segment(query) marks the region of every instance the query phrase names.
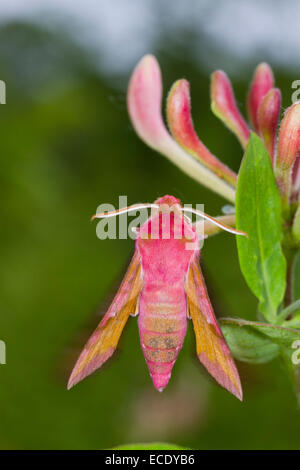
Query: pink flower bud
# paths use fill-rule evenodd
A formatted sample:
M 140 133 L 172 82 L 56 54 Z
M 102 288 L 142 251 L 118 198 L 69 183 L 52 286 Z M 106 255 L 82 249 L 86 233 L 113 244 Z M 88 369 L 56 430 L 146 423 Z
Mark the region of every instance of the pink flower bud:
M 272 70 L 269 65 L 265 63 L 261 63 L 256 67 L 251 85 L 249 91 L 247 99 L 247 106 L 249 118 L 255 130 L 258 131 L 258 110 L 261 102 L 264 97 L 270 89 L 274 87 L 274 81 L 273 74 Z
M 224 179 L 234 186 L 236 185 L 237 175 L 210 152 L 198 137 L 194 129 L 191 113 L 190 89 L 189 84 L 186 80 L 182 79 L 177 81 L 170 90 L 167 102 L 167 117 L 170 130 L 176 141 L 190 153 L 197 158 L 205 165 L 220 177 Z
M 230 80 L 224 72 L 219 70 L 212 74 L 211 83 L 211 108 L 215 115 L 221 119 L 224 123 L 238 138 L 243 148 L 245 149 L 250 135 L 250 131 L 237 106 Z
M 300 102 L 295 103 L 286 110 L 284 117 L 281 122 L 279 133 L 277 153 L 276 163 L 276 167 L 281 170 L 288 170 L 291 168 L 299 154 L 300 148 Z
M 127 99 L 128 110 L 133 124 L 138 135 L 151 147 L 158 150 L 162 143 L 169 140 L 169 135 L 164 125 L 161 113 L 162 87 L 162 82 L 160 68 L 158 63 L 155 57 L 151 55 L 146 55 L 141 60 L 136 67 L 132 75 L 129 85 Z
M 282 199 L 284 210 L 288 207 L 291 194 L 291 183 L 293 167 L 296 160 L 299 155 L 300 147 L 300 102 L 297 102 L 288 108 L 281 122 L 278 140 L 276 160 L 276 167 L 275 169 L 277 182 Z
M 183 171 L 196 180 L 229 200 L 234 202 L 235 198 L 235 189 L 225 181 L 220 178 L 188 153 L 171 137 L 164 124 L 161 112 L 162 88 L 162 81 L 159 65 L 155 57 L 151 55 L 144 56 L 134 70 L 129 83 L 127 99 L 127 104 L 130 117 L 133 125 L 138 135 L 151 147 L 167 157 Z
M 277 127 L 280 113 L 281 101 L 281 93 L 279 89 L 273 88 L 268 92 L 262 100 L 259 106 L 257 116 L 257 120 L 258 130 L 259 134 L 262 138 L 266 148 L 271 158 L 272 162 L 274 161 L 277 130 Z

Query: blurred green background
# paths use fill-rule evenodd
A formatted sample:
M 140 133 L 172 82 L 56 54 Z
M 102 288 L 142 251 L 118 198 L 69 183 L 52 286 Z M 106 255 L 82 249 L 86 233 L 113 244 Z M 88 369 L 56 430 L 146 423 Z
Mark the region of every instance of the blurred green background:
M 280 64 L 270 49 L 250 45 L 255 32 L 247 38 L 252 57 L 239 56 L 205 33 L 205 16 L 171 24 L 158 2 L 151 2 L 156 28 L 150 43 L 138 48 L 134 38 L 124 36 L 106 56 L 86 39 L 75 19 L 53 14 L 30 17 L 3 17 L 0 26 L 0 78 L 7 84 L 7 105 L 0 105 L 1 205 L 0 257 L 1 261 L 0 336 L 7 346 L 7 365 L 0 365 L 0 448 L 8 449 L 101 449 L 134 442 L 168 441 L 196 449 L 300 449 L 300 414 L 291 388 L 280 362 L 257 366 L 238 364 L 244 391 L 244 403 L 240 402 L 212 381 L 196 358 L 194 337 L 191 326 L 167 388 L 162 395 L 154 389 L 140 348 L 136 318 L 130 319 L 121 339 L 118 352 L 101 370 L 68 392 L 65 386 L 77 356 L 108 305 L 121 280 L 134 248 L 133 240 L 99 240 L 96 236 L 96 224 L 90 224 L 90 217 L 100 203 L 107 202 L 118 206 L 118 195 L 127 195 L 129 204 L 152 201 L 163 194 L 172 194 L 186 203 L 204 203 L 206 212 L 217 216 L 226 202 L 187 177 L 164 158 L 145 146 L 134 133 L 126 111 L 126 89 L 131 70 L 143 53 L 153 52 L 162 66 L 165 93 L 176 79 L 184 77 L 191 82 L 194 125 L 207 146 L 234 170 L 238 170 L 242 153 L 237 141 L 210 112 L 209 91 L 209 73 L 222 66 L 232 77 L 238 101 L 244 113 L 244 101 L 254 65 L 265 59 L 274 67 L 277 85 L 282 89 L 284 109 L 291 103 L 291 82 L 299 77 L 294 70 L 295 64 Z M 234 236 L 222 234 L 204 243 L 202 264 L 211 298 L 217 315 L 256 319 L 256 302 L 240 274 Z M 117 3 L 106 1 L 93 6 L 100 17 L 102 6 L 111 9 L 106 33 L 107 45 L 114 18 L 118 16 Z M 121 68 L 116 67 L 129 51 L 131 55 Z M 125 24 L 132 12 L 128 4 L 128 18 L 123 14 L 120 25 Z

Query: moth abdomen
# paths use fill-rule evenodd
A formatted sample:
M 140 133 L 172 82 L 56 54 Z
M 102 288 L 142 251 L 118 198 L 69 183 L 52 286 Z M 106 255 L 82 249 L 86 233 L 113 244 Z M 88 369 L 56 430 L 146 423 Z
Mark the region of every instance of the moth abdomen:
M 170 378 L 173 366 L 182 347 L 184 338 L 186 333 L 186 324 L 187 322 L 184 305 L 177 304 L 159 303 L 159 310 L 157 307 L 157 303 L 153 302 L 146 305 L 140 310 L 139 325 L 141 345 L 146 362 L 155 387 L 160 391 L 164 389 L 168 383 Z

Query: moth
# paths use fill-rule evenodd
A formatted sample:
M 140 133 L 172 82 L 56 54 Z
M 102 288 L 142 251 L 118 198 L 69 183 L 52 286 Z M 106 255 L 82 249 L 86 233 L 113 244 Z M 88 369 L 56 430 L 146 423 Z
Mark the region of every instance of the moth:
M 182 207 L 180 201 L 174 197 L 167 195 L 150 204 L 135 205 L 114 212 L 95 215 L 93 218 L 110 217 L 126 211 L 152 207 L 151 216 L 136 230 L 135 252 L 122 283 L 109 309 L 87 343 L 77 361 L 68 382 L 68 389 L 102 366 L 112 355 L 116 349 L 121 334 L 130 315 L 138 315 L 138 324 L 141 347 L 155 388 L 162 392 L 169 382 L 174 364 L 183 344 L 187 328 L 188 319 L 192 320 L 196 338 L 196 347 L 199 360 L 220 385 L 242 400 L 242 390 L 238 372 L 214 314 L 208 295 L 199 263 L 200 252 L 199 245 L 200 239 L 195 226 L 183 212 L 187 211 L 197 213 L 223 229 L 236 234 L 245 234 L 226 225 L 195 209 Z

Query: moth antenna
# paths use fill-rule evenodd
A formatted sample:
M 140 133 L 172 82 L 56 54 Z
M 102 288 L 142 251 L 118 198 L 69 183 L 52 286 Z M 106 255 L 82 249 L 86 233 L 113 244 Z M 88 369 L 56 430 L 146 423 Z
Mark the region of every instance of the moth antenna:
M 221 222 L 218 221 L 212 217 L 201 211 L 191 208 L 183 208 L 185 207 L 181 208 L 182 211 L 186 211 L 192 213 L 210 221 L 224 230 L 228 232 L 233 234 L 246 236 L 248 239 L 248 234 L 242 231 L 233 228 L 226 225 Z
M 98 218 L 105 218 L 114 217 L 135 210 L 150 208 L 154 208 L 158 209 L 160 205 L 147 203 L 145 204 L 137 204 L 127 207 L 119 209 L 114 211 L 101 213 L 100 214 L 96 214 L 92 216 L 91 221 Z
M 192 219 L 186 215 L 184 215 L 184 217 L 191 225 L 192 223 Z

